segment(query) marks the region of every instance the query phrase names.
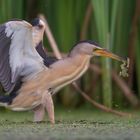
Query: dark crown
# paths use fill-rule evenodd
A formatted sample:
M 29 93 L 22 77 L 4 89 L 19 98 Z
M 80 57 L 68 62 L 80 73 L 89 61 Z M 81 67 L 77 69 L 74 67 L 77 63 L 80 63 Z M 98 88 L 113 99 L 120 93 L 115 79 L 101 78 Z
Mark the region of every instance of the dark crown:
M 87 43 L 97 46 L 101 46 L 99 44 L 94 41 L 90 40 L 84 40 L 79 42 L 75 45 L 82 43 Z
M 32 26 L 36 26 L 40 24 L 39 23 L 40 19 L 38 18 L 36 18 L 32 20 L 31 23 Z

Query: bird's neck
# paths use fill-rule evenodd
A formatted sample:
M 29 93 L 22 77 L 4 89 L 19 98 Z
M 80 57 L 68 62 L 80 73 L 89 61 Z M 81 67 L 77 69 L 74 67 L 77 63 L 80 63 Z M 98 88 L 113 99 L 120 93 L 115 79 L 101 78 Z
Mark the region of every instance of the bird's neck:
M 57 91 L 66 85 L 70 84 L 71 83 L 81 77 L 88 68 L 90 60 L 90 58 L 89 56 L 77 55 L 73 57 L 70 56 L 64 59 L 60 60 L 59 60 L 51 65 L 50 64 L 50 68 L 48 70 L 47 68 L 41 72 L 34 78 L 30 80 L 26 81 L 24 85 L 20 91 L 23 92 L 25 91 L 32 92 L 35 90 L 40 90 L 44 89 L 48 90 L 49 89 L 53 89 L 53 92 L 55 92 Z
M 84 55 L 77 55 L 73 56 L 70 56 L 62 60 L 58 61 L 52 65 L 50 67 L 50 76 L 48 76 L 50 85 L 50 87 L 55 89 L 55 91 L 59 90 L 60 88 L 64 87 L 64 86 L 69 84 L 81 77 L 88 68 L 90 60 L 90 56 Z

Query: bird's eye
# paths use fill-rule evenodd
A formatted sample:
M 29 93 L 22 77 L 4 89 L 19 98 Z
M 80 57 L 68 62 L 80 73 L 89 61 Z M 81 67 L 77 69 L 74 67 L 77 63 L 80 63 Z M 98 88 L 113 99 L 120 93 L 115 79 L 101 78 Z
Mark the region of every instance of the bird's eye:
M 94 48 L 93 50 L 94 52 L 98 50 L 98 48 Z
M 43 25 L 39 24 L 38 26 L 41 30 L 43 27 Z

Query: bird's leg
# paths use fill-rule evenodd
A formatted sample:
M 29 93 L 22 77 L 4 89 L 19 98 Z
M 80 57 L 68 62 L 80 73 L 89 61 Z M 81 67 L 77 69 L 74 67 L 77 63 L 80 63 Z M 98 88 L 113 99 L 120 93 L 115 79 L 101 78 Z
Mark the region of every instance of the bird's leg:
M 45 113 L 45 109 L 43 105 L 41 105 L 37 106 L 37 107 L 33 109 L 34 113 L 34 122 L 41 122 L 43 120 Z
M 46 110 L 47 110 L 49 119 L 52 124 L 56 123 L 55 122 L 54 115 L 54 106 L 52 96 L 50 92 L 46 91 L 47 92 L 44 92 L 42 99 L 42 104 Z

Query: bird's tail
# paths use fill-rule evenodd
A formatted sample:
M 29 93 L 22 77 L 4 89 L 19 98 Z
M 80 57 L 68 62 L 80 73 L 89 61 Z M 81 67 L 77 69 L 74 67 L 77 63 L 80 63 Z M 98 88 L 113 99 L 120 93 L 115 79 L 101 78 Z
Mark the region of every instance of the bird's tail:
M 8 102 L 8 97 L 6 96 L 0 96 L 0 106 L 7 106 Z
M 1 95 L 0 98 L 0 106 L 6 106 L 12 103 L 12 101 L 16 96 L 16 94 L 11 94 L 13 95 Z

